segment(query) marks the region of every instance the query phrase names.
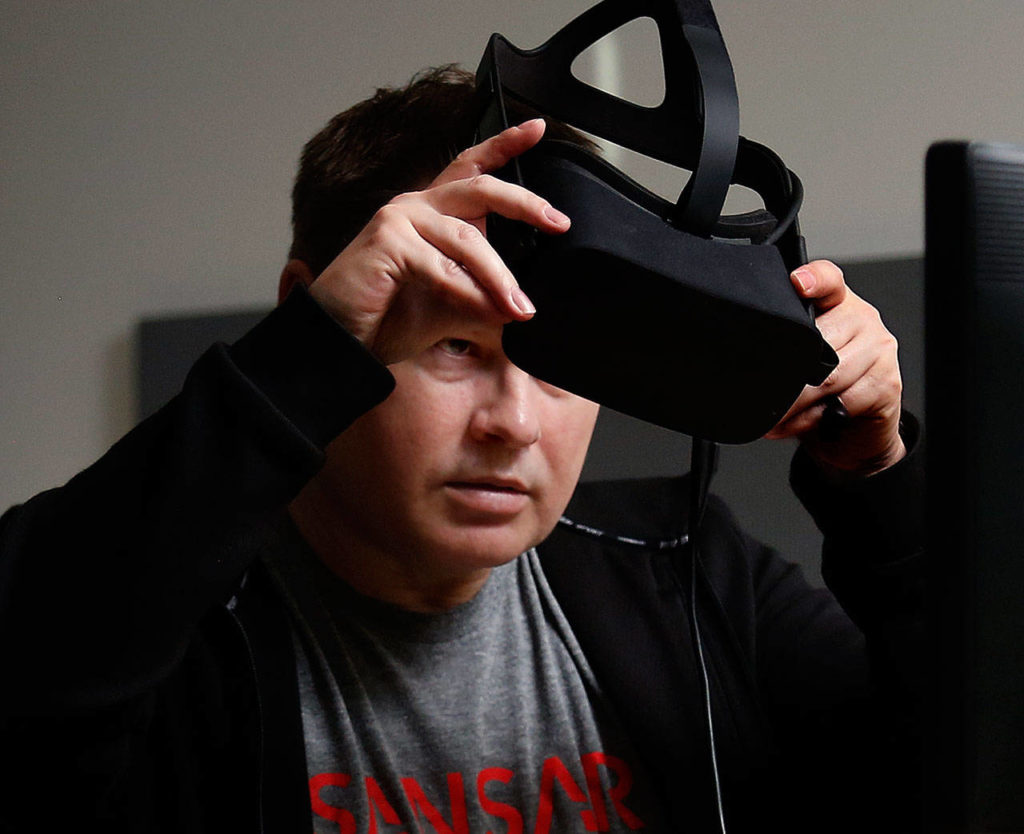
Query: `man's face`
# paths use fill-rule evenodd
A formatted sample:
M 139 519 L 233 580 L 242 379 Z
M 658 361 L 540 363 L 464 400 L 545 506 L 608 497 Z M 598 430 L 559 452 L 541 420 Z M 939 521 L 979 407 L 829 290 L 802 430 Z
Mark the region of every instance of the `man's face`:
M 413 358 L 390 366 L 398 385 L 387 400 L 363 416 L 332 443 L 328 450 L 328 465 L 319 480 L 328 493 L 331 509 L 354 548 L 366 555 L 383 554 L 405 565 L 420 565 L 434 571 L 456 574 L 502 564 L 542 540 L 552 530 L 575 488 L 597 416 L 598 405 L 534 379 L 511 364 L 500 347 L 501 326 L 471 323 L 454 328 L 454 334 Z

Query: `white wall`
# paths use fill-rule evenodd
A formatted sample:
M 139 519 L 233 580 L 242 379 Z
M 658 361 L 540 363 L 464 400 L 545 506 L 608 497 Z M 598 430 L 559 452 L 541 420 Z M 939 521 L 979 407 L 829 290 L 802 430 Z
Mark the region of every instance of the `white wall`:
M 402 82 L 421 66 L 457 60 L 473 67 L 491 30 L 501 31 L 521 46 L 533 46 L 589 4 L 589 0 L 395 0 L 271 3 L 91 0 L 82 2 L 0 2 L 4 61 L 0 67 L 0 288 L 0 508 L 62 481 L 93 459 L 130 426 L 133 409 L 132 333 L 139 317 L 175 312 L 269 305 L 289 238 L 287 193 L 300 146 L 327 118 L 385 83 Z M 921 159 L 935 138 L 962 137 L 1024 141 L 1024 3 L 1015 0 L 863 0 L 855 4 L 804 0 L 717 0 L 717 11 L 736 68 L 744 134 L 774 147 L 803 178 L 808 195 L 802 220 L 813 254 L 841 258 L 918 252 L 921 247 Z

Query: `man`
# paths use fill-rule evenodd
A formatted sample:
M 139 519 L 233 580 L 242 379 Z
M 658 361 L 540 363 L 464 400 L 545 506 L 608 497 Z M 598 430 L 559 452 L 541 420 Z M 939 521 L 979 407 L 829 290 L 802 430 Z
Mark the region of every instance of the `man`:
M 744 536 L 717 502 L 703 519 L 701 565 L 690 573 L 686 479 L 576 489 L 597 406 L 525 375 L 501 353 L 501 325 L 531 317 L 534 309 L 483 235 L 485 216 L 495 212 L 559 235 L 572 221 L 536 195 L 487 175 L 541 140 L 545 124 L 532 119 L 468 150 L 474 115 L 471 79 L 447 68 L 342 113 L 307 146 L 295 191 L 295 242 L 282 276 L 280 308 L 230 349 L 218 345 L 200 359 L 179 396 L 68 484 L 9 511 L 0 529 L 0 656 L 14 684 L 3 693 L 3 749 L 22 765 L 0 819 L 41 828 L 54 778 L 74 824 L 102 819 L 107 830 L 303 830 L 332 831 L 538 831 L 715 830 L 720 816 L 732 832 L 768 825 L 841 828 L 887 789 L 906 725 L 909 685 L 897 665 L 913 652 L 917 538 L 913 464 L 902 435 L 897 347 L 874 311 L 847 288 L 837 267 L 820 261 L 795 272 L 793 285 L 819 308 L 819 325 L 842 359 L 826 385 L 803 393 L 773 435 L 802 438 L 794 480 L 825 529 L 834 584 L 876 652 L 870 681 L 862 636 L 828 595 L 809 589 L 792 567 Z M 838 395 L 852 419 L 837 441 L 816 435 L 824 396 Z M 571 498 L 578 529 L 555 527 Z

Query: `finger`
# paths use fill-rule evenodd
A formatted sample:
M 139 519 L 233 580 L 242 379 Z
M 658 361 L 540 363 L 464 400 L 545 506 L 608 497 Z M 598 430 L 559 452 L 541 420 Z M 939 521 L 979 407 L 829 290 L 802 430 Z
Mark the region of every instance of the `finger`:
M 820 419 L 824 406 L 826 398 L 834 395 L 837 384 L 830 384 L 831 376 L 820 386 L 805 386 L 797 399 L 778 422 L 764 437 L 771 439 L 779 439 L 787 437 L 797 436 L 800 432 L 809 428 Z M 845 410 L 845 403 L 841 402 Z
M 496 135 L 461 152 L 435 179 L 431 184 L 433 186 L 471 177 L 499 169 L 515 157 L 537 144 L 543 135 L 545 128 L 544 120 L 539 118 L 527 121 L 507 129 Z
M 826 398 L 839 395 L 855 378 L 854 373 L 856 373 L 848 356 L 840 354 L 838 364 L 819 386 L 805 386 L 797 398 L 779 421 L 775 429 L 766 436 L 774 438 L 776 429 L 792 420 L 794 416 L 814 407 Z
M 844 391 L 839 403 L 851 419 L 869 417 L 876 422 L 885 422 L 890 419 L 888 413 L 894 401 L 885 397 L 880 376 L 873 373 L 860 378 Z M 794 414 L 779 424 L 766 436 L 770 439 L 797 438 L 802 437 L 819 427 L 828 404 L 826 400 L 819 400 L 810 406 Z
M 874 324 L 870 314 L 875 313 L 874 320 L 880 322 L 877 312 L 865 303 L 851 303 L 862 301 L 848 290 L 846 301 L 841 305 L 819 314 L 815 320 L 815 325 L 827 343 L 840 355 L 848 346 L 859 338 L 865 338 L 865 332 Z
M 555 233 L 567 231 L 571 220 L 544 199 L 525 188 L 489 175 L 484 174 L 458 180 L 423 192 L 419 195 L 424 201 L 441 213 L 481 224 L 488 214 L 496 213 L 513 220 L 526 222 L 544 231 Z
M 776 427 L 768 436 L 775 437 L 774 432 L 781 427 L 792 422 L 796 416 L 815 409 L 827 398 L 835 396 L 842 397 L 843 404 L 849 410 L 850 406 L 846 402 L 846 391 L 859 379 L 870 372 L 879 360 L 879 354 L 863 340 L 852 340 L 842 347 L 837 349 L 839 363 L 819 386 L 806 386 Z
M 800 267 L 791 274 L 791 280 L 801 297 L 812 301 L 816 310 L 821 313 L 839 305 L 846 299 L 848 291 L 842 270 L 832 262 L 824 260 L 817 260 Z
M 460 269 L 465 271 L 488 297 L 498 312 L 507 319 L 526 319 L 533 315 L 535 307 L 519 286 L 514 276 L 477 226 L 458 218 L 428 210 L 411 214 L 410 219 L 420 236 L 436 250 L 443 271 L 453 273 Z
M 402 276 L 400 298 L 406 296 L 403 302 L 408 308 L 413 297 L 420 299 L 430 298 L 431 315 L 436 316 L 443 310 L 487 321 L 504 322 L 513 316 L 508 309 L 509 301 L 498 305 L 493 294 L 470 268 L 457 257 L 453 257 L 439 248 L 419 226 L 414 237 L 402 251 L 401 262 L 397 264 L 396 272 Z M 484 279 L 493 285 L 495 277 L 487 274 Z M 515 318 L 524 317 L 516 310 Z M 481 275 L 485 272 L 477 268 Z
M 839 366 L 821 386 L 805 388 L 798 399 L 779 423 L 766 436 L 773 439 L 802 435 L 816 426 L 829 399 L 836 396 L 850 417 L 855 418 L 877 411 L 883 412 L 887 404 L 899 403 L 902 387 L 897 361 L 893 355 L 866 348 L 846 352 L 841 358 Z

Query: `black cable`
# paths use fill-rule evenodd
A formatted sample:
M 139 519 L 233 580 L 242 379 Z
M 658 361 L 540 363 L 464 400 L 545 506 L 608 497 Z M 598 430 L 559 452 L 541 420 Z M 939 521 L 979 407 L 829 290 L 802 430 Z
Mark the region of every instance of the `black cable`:
M 726 834 L 726 826 L 717 756 L 717 748 L 712 710 L 710 681 L 697 612 L 697 577 L 700 560 L 701 527 L 711 480 L 717 463 L 718 447 L 715 443 L 694 437 L 691 453 L 691 500 L 689 548 L 690 552 L 690 612 L 694 646 L 702 681 L 708 734 L 710 760 L 720 832 Z
M 700 560 L 700 532 L 711 482 L 716 467 L 719 447 L 711 441 L 694 438 L 691 449 L 691 482 L 689 532 L 677 537 L 668 539 L 645 539 L 604 530 L 578 522 L 564 515 L 560 517 L 558 523 L 588 537 L 651 550 L 665 550 L 689 546 L 690 566 L 689 606 L 692 636 L 702 685 L 709 743 L 710 760 L 720 834 L 727 834 L 712 710 L 710 680 L 697 613 L 697 577 Z

